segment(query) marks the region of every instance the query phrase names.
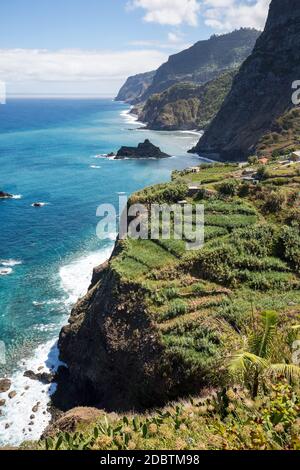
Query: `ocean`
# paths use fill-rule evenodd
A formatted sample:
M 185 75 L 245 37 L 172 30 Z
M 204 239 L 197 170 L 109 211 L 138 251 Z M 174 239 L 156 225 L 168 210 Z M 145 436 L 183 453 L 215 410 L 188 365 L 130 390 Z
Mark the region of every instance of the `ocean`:
M 201 163 L 199 157 L 185 153 L 200 139 L 198 133 L 180 132 L 155 132 L 146 130 L 129 114 L 127 105 L 106 99 L 9 99 L 6 105 L 0 105 L 0 189 L 15 195 L 14 199 L 0 200 L 0 341 L 5 344 L 6 362 L 0 366 L 0 377 L 8 376 L 12 381 L 11 391 L 18 392 L 14 398 L 8 398 L 7 393 L 0 395 L 7 402 L 0 409 L 0 444 L 17 445 L 25 440 L 37 439 L 51 418 L 46 407 L 55 385 L 44 385 L 23 376 L 26 370 L 45 372 L 58 366 L 57 338 L 61 327 L 66 323 L 72 306 L 86 291 L 90 282 L 93 268 L 108 258 L 113 248 L 113 239 L 102 241 L 96 238 L 96 208 L 103 203 L 118 204 L 118 192 L 129 194 L 148 185 L 169 180 L 171 171 Z M 118 149 L 122 145 L 135 145 L 147 138 L 174 157 L 161 160 L 109 160 L 98 156 Z M 44 203 L 40 208 L 31 207 L 34 202 Z

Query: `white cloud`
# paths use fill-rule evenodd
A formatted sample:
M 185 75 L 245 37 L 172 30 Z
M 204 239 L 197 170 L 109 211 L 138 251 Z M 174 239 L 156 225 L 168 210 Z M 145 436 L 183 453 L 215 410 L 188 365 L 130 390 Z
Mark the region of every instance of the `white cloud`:
M 263 29 L 264 27 L 268 12 L 268 8 L 271 0 L 204 0 L 203 5 L 204 9 L 203 14 L 206 25 L 211 27 L 216 30 L 223 31 L 229 31 L 241 27 L 253 27 L 257 29 Z
M 218 31 L 230 31 L 236 28 L 243 27 L 254 27 L 258 29 L 263 29 L 267 15 L 269 5 L 271 0 L 129 0 L 126 6 L 130 9 L 140 8 L 145 10 L 145 14 L 143 18 L 146 22 L 152 22 L 164 25 L 170 25 L 177 26 L 185 23 L 191 26 L 197 26 L 200 14 L 206 25 Z
M 169 32 L 167 36 L 165 41 L 163 41 L 163 38 L 159 40 L 142 40 L 144 39 L 131 41 L 127 44 L 130 46 L 139 47 L 149 48 L 147 47 L 158 49 L 167 49 L 169 52 L 180 51 L 187 48 L 191 46 L 191 44 L 184 41 L 184 35 L 179 31 L 175 32 Z
M 197 25 L 198 14 L 200 10 L 200 6 L 197 0 L 129 0 L 128 5 L 128 9 L 142 8 L 147 11 L 143 18 L 147 22 L 152 22 L 164 25 L 171 25 L 176 26 L 185 23 L 193 26 Z
M 1 80 L 8 82 L 13 81 L 13 82 L 30 80 L 45 81 L 49 82 L 54 81 L 88 81 L 106 79 L 118 79 L 127 77 L 128 75 L 153 69 L 159 66 L 167 58 L 167 54 L 154 49 L 132 50 L 118 52 L 102 51 L 70 50 L 62 50 L 54 51 L 34 49 L 0 49 L 0 74 Z

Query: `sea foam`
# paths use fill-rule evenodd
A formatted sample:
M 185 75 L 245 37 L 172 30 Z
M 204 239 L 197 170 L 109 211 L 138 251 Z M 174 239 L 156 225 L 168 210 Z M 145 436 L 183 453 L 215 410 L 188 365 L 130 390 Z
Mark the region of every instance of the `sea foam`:
M 2 408 L 3 414 L 0 418 L 0 445 L 18 445 L 26 440 L 38 440 L 51 419 L 48 408 L 49 398 L 55 391 L 56 387 L 55 383 L 45 385 L 41 382 L 32 380 L 24 376 L 24 372 L 28 370 L 35 372 L 49 372 L 57 370 L 58 366 L 62 364 L 59 360 L 59 353 L 56 340 L 52 339 L 36 348 L 32 356 L 20 362 L 18 369 L 10 378 L 12 383 L 10 391 L 16 391 L 17 395 L 10 400 L 7 393 L 1 394 L 1 398 L 6 398 L 6 404 Z M 109 259 L 113 249 L 113 242 L 110 245 L 102 250 L 84 255 L 61 267 L 59 271 L 60 284 L 65 294 L 60 298 L 50 302 L 64 304 L 67 313 L 77 300 L 85 294 L 91 281 L 93 268 Z M 67 316 L 62 316 L 59 324 L 51 327 L 52 333 L 58 335 L 60 328 L 67 322 Z M 30 418 L 34 414 L 34 418 Z

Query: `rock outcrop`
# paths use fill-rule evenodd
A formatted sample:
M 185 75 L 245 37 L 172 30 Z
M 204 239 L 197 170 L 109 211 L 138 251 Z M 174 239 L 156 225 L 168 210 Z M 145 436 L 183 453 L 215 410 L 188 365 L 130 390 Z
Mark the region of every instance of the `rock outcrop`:
M 0 199 L 6 199 L 13 198 L 13 195 L 10 194 L 2 191 L 0 191 Z
M 147 123 L 147 128 L 155 130 L 170 130 L 168 131 L 180 130 L 205 129 L 218 112 L 224 100 L 231 88 L 233 79 L 238 70 L 235 69 L 224 73 L 220 76 L 204 85 L 199 86 L 191 83 L 184 83 L 174 85 L 162 93 L 153 95 L 148 99 L 139 116 L 139 120 Z
M 256 151 L 256 146 L 265 134 L 271 133 L 274 126 L 276 131 L 276 121 L 291 110 L 294 106 L 292 102 L 292 83 L 300 78 L 300 2 L 296 0 L 272 0 L 266 25 L 264 32 L 259 38 L 251 55 L 242 66 L 234 81 L 232 89 L 218 114 L 196 147 L 192 150 L 200 155 L 207 156 L 220 160 L 241 161 L 245 160 L 248 155 Z
M 125 83 L 120 90 L 115 100 L 118 101 L 123 101 L 129 103 L 134 104 L 139 101 L 140 98 L 146 91 L 151 84 L 156 71 L 152 71 L 141 74 L 136 75 L 128 78 Z
M 59 432 L 63 432 L 74 433 L 79 425 L 86 426 L 94 422 L 104 414 L 100 411 L 94 408 L 84 407 L 79 407 L 71 410 L 64 414 L 52 424 L 47 427 L 42 436 L 43 439 L 57 435 Z
M 167 158 L 171 156 L 161 151 L 159 147 L 154 146 L 147 138 L 144 143 L 140 143 L 137 147 L 128 147 L 124 146 L 120 148 L 116 155 L 115 159 L 123 159 L 127 158 L 136 159 L 155 158 L 153 159 Z

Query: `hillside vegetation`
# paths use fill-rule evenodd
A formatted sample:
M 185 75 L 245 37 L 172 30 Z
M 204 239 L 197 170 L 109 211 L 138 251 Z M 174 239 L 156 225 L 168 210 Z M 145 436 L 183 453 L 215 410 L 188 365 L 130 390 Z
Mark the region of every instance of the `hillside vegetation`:
M 75 391 L 80 392 L 73 406 L 102 404 L 108 410 L 124 410 L 125 416 L 110 414 L 97 419 L 89 426 L 61 434 L 58 429 L 51 438 L 38 444 L 41 448 L 150 449 L 183 449 L 299 449 L 299 367 L 292 363 L 292 346 L 298 335 L 300 319 L 300 212 L 299 207 L 300 163 L 284 167 L 278 163 L 272 163 L 262 171 L 260 166 L 251 166 L 261 180 L 256 184 L 242 180 L 244 170 L 233 164 L 201 165 L 199 173 L 174 172 L 172 182 L 148 188 L 132 196 L 132 202 L 176 202 L 185 198 L 193 204 L 205 204 L 205 246 L 200 250 L 186 251 L 185 243 L 190 237 L 186 233 L 185 240 L 128 240 L 118 242 L 112 259 L 102 270 L 88 294 L 73 310 L 69 325 L 63 329 L 60 339 L 61 357 L 69 366 L 68 377 L 60 384 L 56 399 L 58 405 L 64 388 L 69 398 Z M 161 411 L 144 414 L 128 412 L 133 409 L 141 410 L 161 406 Z M 199 185 L 199 192 L 190 199 L 188 188 L 190 183 Z M 176 399 L 177 403 L 164 408 L 163 404 Z M 179 402 L 180 397 L 195 397 Z
M 232 70 L 223 74 L 215 80 L 211 81 L 204 85 L 199 86 L 188 83 L 177 84 L 171 87 L 162 93 L 152 95 L 147 101 L 139 115 L 139 120 L 146 122 L 148 128 L 156 130 L 186 130 L 197 129 L 204 130 L 215 116 L 219 110 L 232 85 L 236 70 Z

